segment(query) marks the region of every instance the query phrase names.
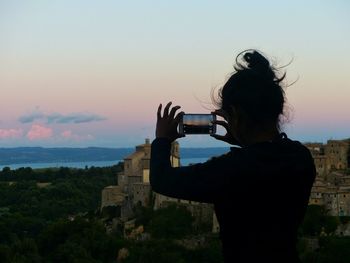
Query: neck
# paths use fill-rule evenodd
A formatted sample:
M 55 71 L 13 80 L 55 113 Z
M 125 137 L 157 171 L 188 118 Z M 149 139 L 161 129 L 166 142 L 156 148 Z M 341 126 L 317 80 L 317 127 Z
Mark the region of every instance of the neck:
M 245 133 L 241 140 L 240 140 L 243 146 L 248 146 L 256 143 L 263 142 L 271 141 L 279 134 L 279 130 L 275 127 L 268 129 L 261 132 L 262 131 L 254 132 L 255 131 L 251 132 Z

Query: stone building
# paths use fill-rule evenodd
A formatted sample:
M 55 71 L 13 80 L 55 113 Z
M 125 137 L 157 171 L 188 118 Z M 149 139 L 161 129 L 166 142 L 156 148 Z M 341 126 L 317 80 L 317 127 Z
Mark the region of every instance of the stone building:
M 125 197 L 125 195 L 121 190 L 120 186 L 116 185 L 106 186 L 102 191 L 102 200 L 101 205 L 102 209 L 103 207 L 119 205 L 121 206 L 123 204 Z
M 342 174 L 338 172 L 333 172 L 326 179 L 318 178 L 317 177 L 311 191 L 309 202 L 310 205 L 320 205 L 324 207 L 329 215 L 334 216 L 350 216 L 350 180 L 348 175 Z
M 324 144 L 322 143 L 305 143 L 304 145 L 308 148 L 313 156 L 318 155 L 324 155 Z
M 324 206 L 328 214 L 334 216 L 350 216 L 350 175 L 347 173 L 350 168 L 350 139 L 344 140 L 328 140 L 326 144 L 318 143 L 306 143 L 305 145 L 310 151 L 313 157 L 317 174 L 317 175 L 310 194 L 309 204 Z
M 149 179 L 149 171 L 151 147 L 150 140 L 146 139 L 144 144 L 138 145 L 133 153 L 124 158 L 124 171 L 117 175 L 118 181 L 118 186 L 109 186 L 102 190 L 102 208 L 107 204 L 111 204 L 114 202 L 107 198 L 113 195 L 125 198 L 122 200 L 129 202 L 132 206 L 139 205 L 146 206 L 151 205 L 152 194 Z M 180 163 L 179 145 L 178 142 L 172 142 L 170 161 L 173 167 L 178 167 Z M 157 204 L 156 209 L 164 201 L 175 200 L 164 196 L 163 195 L 155 194 L 155 201 Z
M 326 145 L 325 148 L 325 156 L 326 154 L 328 160 L 328 164 L 331 169 L 345 169 L 349 167 L 349 157 L 350 139 L 346 140 L 328 140 Z
M 212 218 L 213 222 L 212 227 L 212 232 L 215 233 L 219 233 L 220 231 L 220 225 L 219 225 L 217 217 L 215 213 L 213 213 L 213 220 Z
M 318 177 L 319 176 L 326 176 L 330 171 L 335 170 L 350 169 L 350 139 L 345 139 L 343 140 L 328 140 L 326 144 L 318 143 L 306 143 L 304 144 L 310 151 L 313 157 Z
M 139 145 L 135 147 L 135 152 L 124 158 L 124 171 L 118 174 L 118 185 L 120 185 L 123 190 L 123 192 L 127 194 L 134 205 L 139 204 L 145 206 L 150 205 L 150 195 L 151 191 L 149 181 L 149 166 L 151 146 L 149 139 L 146 139 L 144 144 Z
M 319 178 L 316 178 L 316 179 L 311 190 L 309 201 L 309 205 L 324 205 L 324 193 L 328 192 L 327 191 L 327 185 L 325 181 Z

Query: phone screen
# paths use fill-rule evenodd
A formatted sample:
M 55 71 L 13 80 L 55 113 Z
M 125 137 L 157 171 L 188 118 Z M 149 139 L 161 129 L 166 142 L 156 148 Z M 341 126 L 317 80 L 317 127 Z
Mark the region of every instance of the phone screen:
M 216 118 L 216 116 L 212 114 L 184 114 L 181 123 L 180 121 L 179 130 L 180 134 L 214 134 L 216 131 L 216 127 L 217 126 L 212 123 Z

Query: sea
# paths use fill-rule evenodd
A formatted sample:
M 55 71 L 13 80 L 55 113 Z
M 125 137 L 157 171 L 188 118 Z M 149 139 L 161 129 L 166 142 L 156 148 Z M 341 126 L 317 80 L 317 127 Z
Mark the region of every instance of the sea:
M 12 170 L 14 170 L 23 167 L 31 167 L 32 169 L 53 168 L 65 167 L 74 168 L 83 168 L 88 167 L 88 168 L 93 166 L 96 167 L 104 167 L 113 166 L 124 160 L 114 160 L 112 161 L 98 161 L 66 162 L 62 162 L 40 163 L 24 163 L 16 164 L 0 165 L 0 169 L 1 171 L 4 167 L 8 167 Z M 185 166 L 196 163 L 201 163 L 206 161 L 210 158 L 182 158 L 184 159 L 180 159 L 180 162 L 181 166 Z

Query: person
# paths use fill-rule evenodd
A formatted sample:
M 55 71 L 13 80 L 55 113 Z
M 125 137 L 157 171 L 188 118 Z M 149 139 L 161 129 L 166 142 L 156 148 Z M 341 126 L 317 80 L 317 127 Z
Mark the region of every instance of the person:
M 246 50 L 236 57 L 235 71 L 219 91 L 219 108 L 212 113 L 224 118 L 213 123 L 223 126 L 228 132 L 224 135 L 211 135 L 216 139 L 224 141 L 232 145 L 228 153 L 211 159 L 205 162 L 183 167 L 172 167 L 170 161 L 171 142 L 181 137 L 176 129 L 183 113 L 177 113 L 181 106 L 171 107 L 171 101 L 166 105 L 163 111 L 160 103 L 157 113 L 156 137 L 151 146 L 150 175 L 150 183 L 153 191 L 170 197 L 213 204 L 220 228 L 220 238 L 222 242 L 223 256 L 225 262 L 300 262 L 296 248 L 298 226 L 301 224 L 307 207 L 311 189 L 316 174 L 313 159 L 309 150 L 298 141 L 290 139 L 280 128 L 286 99 L 282 84 L 285 74 L 281 78 L 277 76 L 277 71 L 261 53 L 255 50 Z

